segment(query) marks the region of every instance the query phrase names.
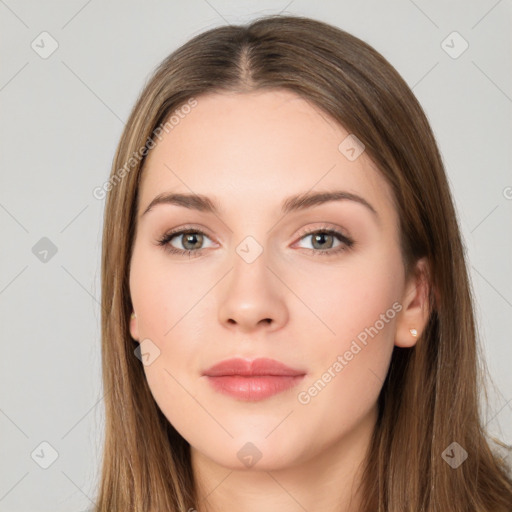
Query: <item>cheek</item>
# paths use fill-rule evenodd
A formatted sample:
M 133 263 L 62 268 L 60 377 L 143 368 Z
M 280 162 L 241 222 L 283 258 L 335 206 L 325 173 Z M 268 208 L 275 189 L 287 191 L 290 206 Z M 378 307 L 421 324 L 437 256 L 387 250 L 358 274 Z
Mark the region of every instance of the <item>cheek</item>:
M 202 294 L 198 293 L 198 286 L 191 286 L 186 277 L 186 273 L 177 271 L 166 265 L 153 253 L 136 247 L 133 252 L 130 273 L 130 293 L 137 318 L 140 340 L 144 340 L 141 348 L 144 354 L 144 347 L 154 354 L 150 364 L 144 364 L 144 370 L 149 387 L 154 398 L 160 409 L 171 423 L 182 432 L 193 432 L 197 427 L 197 405 L 189 394 L 190 386 L 188 380 L 198 368 L 194 361 L 199 351 L 193 331 L 197 322 L 190 322 L 190 314 L 194 314 L 193 308 L 198 302 Z
M 377 331 L 385 337 L 393 330 L 394 322 L 399 306 L 392 307 L 401 296 L 402 283 L 400 278 L 402 270 L 399 261 L 390 253 L 375 253 L 363 258 L 352 258 L 346 265 L 318 267 L 312 272 L 301 272 L 299 278 L 287 277 L 288 282 L 293 280 L 293 290 L 303 303 L 300 307 L 304 309 L 306 321 L 302 322 L 303 328 L 309 331 L 307 338 L 321 340 L 329 347 L 342 348 L 359 335 L 363 343 L 366 330 L 376 325 Z
M 299 416 L 303 418 L 304 431 L 309 429 L 312 437 L 317 430 L 322 430 L 323 439 L 333 439 L 356 431 L 358 427 L 376 408 L 376 403 L 386 376 L 393 351 L 395 324 L 400 304 L 392 301 L 392 293 L 387 293 L 381 288 L 379 293 L 375 292 L 371 297 L 361 290 L 352 294 L 349 299 L 341 293 L 338 297 L 332 297 L 337 309 L 337 315 L 333 314 L 330 320 L 336 336 L 310 338 L 318 340 L 311 354 L 311 371 L 307 381 L 298 390 L 296 397 L 299 409 Z
M 339 411 L 361 412 L 377 399 L 386 375 L 394 345 L 395 322 L 402 307 L 399 301 L 402 284 L 400 278 L 402 271 L 400 261 L 391 254 L 374 255 L 373 261 L 365 260 L 346 268 L 326 271 L 316 282 L 328 282 L 328 287 L 309 288 L 308 303 L 319 320 L 304 322 L 304 328 L 307 332 L 305 339 L 317 340 L 311 353 L 312 370 L 309 381 L 300 389 L 305 393 L 297 399 L 303 404 L 311 404 L 313 410 L 318 408 L 318 413 L 331 404 L 336 403 Z M 343 416 L 337 419 L 343 422 Z
M 212 286 L 212 278 L 206 279 L 195 273 L 186 265 L 170 265 L 164 253 L 154 249 L 136 245 L 133 252 L 130 273 L 130 293 L 134 308 L 137 313 L 137 323 L 140 340 L 150 340 L 157 348 L 159 355 L 155 362 L 145 367 L 149 385 L 154 385 L 156 390 L 161 386 L 174 388 L 177 383 L 172 376 L 182 382 L 184 376 L 198 371 L 197 358 L 202 353 L 200 343 L 208 340 L 204 335 L 200 335 L 204 327 L 201 309 L 206 302 L 204 297 Z
M 186 323 L 185 313 L 192 308 L 199 298 L 198 290 L 199 286 L 197 282 L 191 283 L 187 275 L 187 269 L 169 265 L 163 249 L 146 246 L 141 243 L 135 245 L 130 268 L 130 294 L 134 308 L 137 313 L 139 333 L 141 339 L 150 338 L 160 345 L 174 336 L 174 332 L 180 328 L 180 319 Z

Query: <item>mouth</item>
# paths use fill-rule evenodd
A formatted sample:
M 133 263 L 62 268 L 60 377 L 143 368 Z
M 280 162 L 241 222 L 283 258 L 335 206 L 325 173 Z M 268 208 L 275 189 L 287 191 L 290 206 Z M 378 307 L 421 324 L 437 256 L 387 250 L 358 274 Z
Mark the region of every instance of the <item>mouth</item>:
M 212 387 L 218 392 L 246 401 L 256 401 L 265 399 L 287 390 L 297 385 L 305 376 L 305 371 L 292 368 L 276 360 L 264 358 L 255 359 L 251 361 L 239 358 L 235 358 L 220 362 L 207 370 L 203 373 Z

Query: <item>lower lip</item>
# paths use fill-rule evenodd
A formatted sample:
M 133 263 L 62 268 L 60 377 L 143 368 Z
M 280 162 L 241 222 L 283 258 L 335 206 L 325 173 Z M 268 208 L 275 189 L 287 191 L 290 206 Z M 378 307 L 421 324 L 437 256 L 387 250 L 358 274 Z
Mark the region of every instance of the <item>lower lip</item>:
M 246 377 L 238 375 L 227 376 L 207 377 L 211 385 L 219 392 L 247 401 L 256 401 L 261 400 L 285 391 L 296 385 L 303 379 L 304 375 L 290 376 L 272 376 L 268 375 L 260 376 L 250 376 Z

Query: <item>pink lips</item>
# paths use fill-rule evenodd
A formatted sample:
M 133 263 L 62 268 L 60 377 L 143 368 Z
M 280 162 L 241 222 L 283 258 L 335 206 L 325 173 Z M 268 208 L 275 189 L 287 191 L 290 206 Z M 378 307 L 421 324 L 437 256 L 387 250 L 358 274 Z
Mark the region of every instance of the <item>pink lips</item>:
M 217 391 L 243 400 L 252 401 L 262 400 L 295 386 L 304 376 L 306 372 L 291 368 L 276 360 L 264 358 L 259 358 L 251 361 L 239 358 L 234 358 L 223 361 L 206 370 L 203 374 Z

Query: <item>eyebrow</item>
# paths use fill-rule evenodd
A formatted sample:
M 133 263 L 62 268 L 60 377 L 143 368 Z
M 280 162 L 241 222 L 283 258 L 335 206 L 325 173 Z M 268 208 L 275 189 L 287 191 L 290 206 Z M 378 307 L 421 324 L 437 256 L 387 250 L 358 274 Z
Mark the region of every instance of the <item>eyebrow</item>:
M 367 208 L 378 219 L 378 214 L 374 207 L 366 200 L 362 197 L 356 194 L 345 191 L 337 190 L 336 191 L 316 192 L 307 192 L 292 196 L 283 201 L 281 208 L 281 214 L 287 214 L 296 211 L 303 210 L 329 202 L 347 200 L 356 202 L 361 204 Z M 220 213 L 220 207 L 218 202 L 202 194 L 162 193 L 154 198 L 142 214 L 141 217 L 160 204 L 170 204 L 217 215 Z

